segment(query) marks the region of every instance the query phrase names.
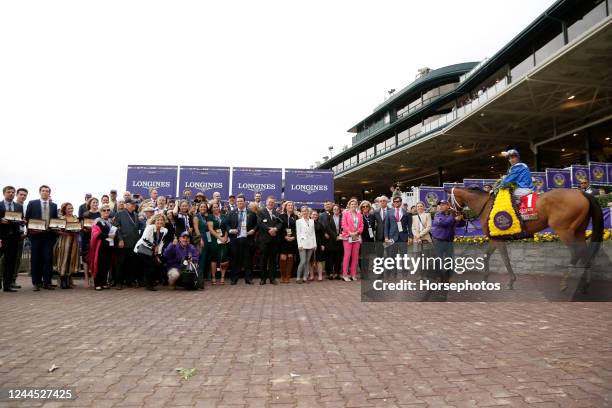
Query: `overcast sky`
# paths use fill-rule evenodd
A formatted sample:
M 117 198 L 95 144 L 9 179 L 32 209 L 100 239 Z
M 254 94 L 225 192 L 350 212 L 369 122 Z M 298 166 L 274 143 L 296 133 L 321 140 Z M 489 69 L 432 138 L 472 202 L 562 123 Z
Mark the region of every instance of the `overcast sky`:
M 26 187 L 35 193 L 41 183 L 52 185 L 54 201 L 80 203 L 85 191 L 97 196 L 114 188 L 124 191 L 127 164 L 220 165 L 290 167 L 308 167 L 328 153 L 326 146 L 351 144 L 347 130 L 382 102 L 388 88 L 400 89 L 413 80 L 419 67 L 435 68 L 491 56 L 549 6 L 552 0 L 473 1 L 241 1 L 223 2 L 189 1 L 3 1 L 0 7 L 0 183 Z

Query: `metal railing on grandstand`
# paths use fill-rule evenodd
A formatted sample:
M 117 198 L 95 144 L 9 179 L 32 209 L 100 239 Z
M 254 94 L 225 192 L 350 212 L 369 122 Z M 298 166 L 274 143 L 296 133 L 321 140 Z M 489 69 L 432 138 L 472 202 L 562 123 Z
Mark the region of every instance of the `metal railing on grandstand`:
M 397 143 L 390 146 L 386 145 L 380 149 L 377 148 L 373 155 L 368 155 L 365 160 L 359 160 L 358 155 L 348 159 L 332 168 L 335 174 L 338 174 L 356 166 L 365 163 L 402 145 L 439 130 L 454 121 L 467 115 L 476 110 L 508 87 L 509 81 L 509 77 L 503 77 L 493 85 L 485 90 L 479 92 L 475 99 L 469 101 L 463 105 L 436 119 L 423 125 L 419 124 L 398 134 L 397 137 Z

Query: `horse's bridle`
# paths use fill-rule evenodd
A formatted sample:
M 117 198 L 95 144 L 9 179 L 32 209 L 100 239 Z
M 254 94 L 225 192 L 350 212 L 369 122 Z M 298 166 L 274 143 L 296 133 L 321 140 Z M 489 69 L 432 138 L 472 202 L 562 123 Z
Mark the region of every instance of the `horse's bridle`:
M 461 206 L 458 202 L 455 196 L 454 191 L 455 187 L 452 187 L 450 195 L 450 203 L 451 209 L 457 213 L 462 214 L 465 207 L 466 206 Z M 477 217 L 475 217 L 466 221 L 470 221 L 474 219 L 478 219 L 481 216 L 485 209 L 488 203 L 491 199 L 491 195 L 489 195 L 489 196 L 486 202 L 485 202 L 480 210 L 476 216 Z
M 462 213 L 465 206 L 461 206 L 458 202 L 455 196 L 454 191 L 455 187 L 452 187 L 450 197 L 450 205 L 452 210 L 458 213 Z

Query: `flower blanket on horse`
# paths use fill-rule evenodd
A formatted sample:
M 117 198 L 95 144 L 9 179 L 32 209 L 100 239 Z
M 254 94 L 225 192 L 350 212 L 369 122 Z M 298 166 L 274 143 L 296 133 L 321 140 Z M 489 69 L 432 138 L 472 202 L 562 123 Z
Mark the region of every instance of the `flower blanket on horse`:
M 510 190 L 506 188 L 500 188 L 497 193 L 493 206 L 489 215 L 488 224 L 488 233 L 491 238 L 506 238 L 510 239 L 515 237 L 523 232 L 522 223 L 512 201 L 512 195 Z

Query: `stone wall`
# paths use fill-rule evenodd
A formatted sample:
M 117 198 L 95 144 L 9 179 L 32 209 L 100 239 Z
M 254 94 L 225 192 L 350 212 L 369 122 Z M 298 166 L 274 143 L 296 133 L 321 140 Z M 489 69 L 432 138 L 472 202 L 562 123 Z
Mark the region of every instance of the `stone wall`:
M 508 252 L 515 274 L 540 274 L 555 276 L 560 276 L 566 271 L 570 258 L 570 251 L 562 242 L 541 242 L 537 243 L 516 241 L 507 243 Z M 612 241 L 604 241 L 593 263 L 592 269 L 593 277 L 612 281 Z M 455 256 L 483 256 L 488 245 L 465 244 L 455 244 Z M 490 258 L 490 267 L 491 273 L 506 273 L 506 269 L 497 250 Z

